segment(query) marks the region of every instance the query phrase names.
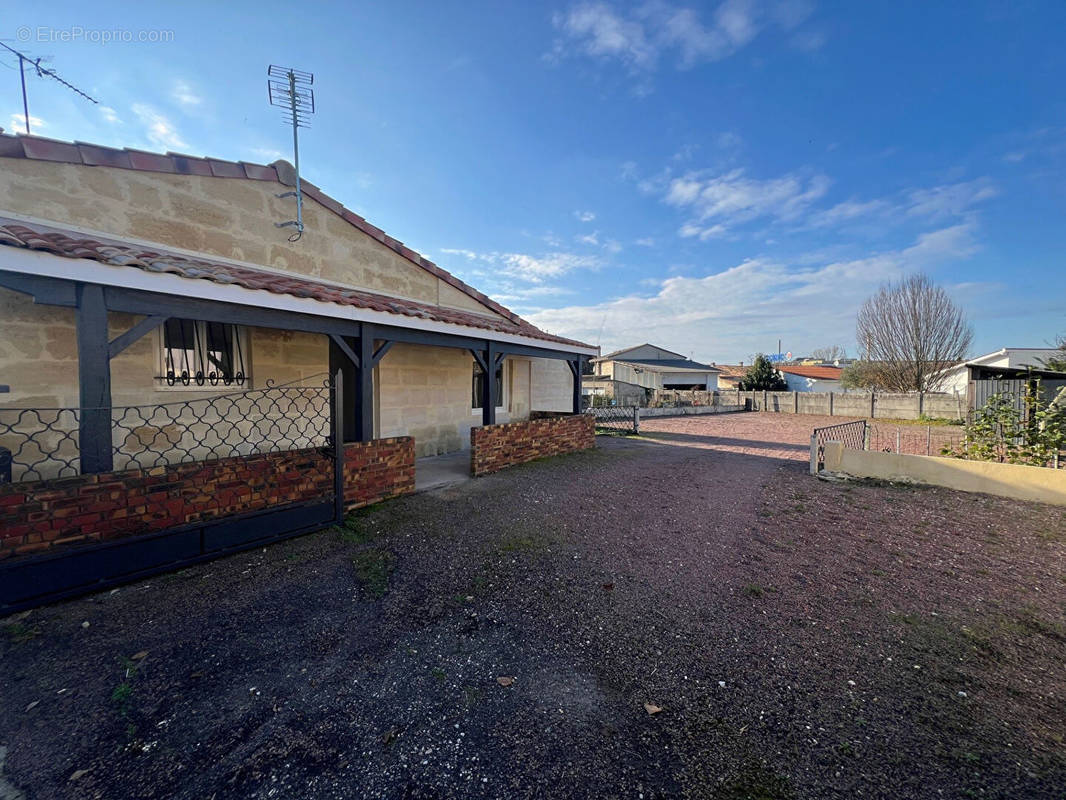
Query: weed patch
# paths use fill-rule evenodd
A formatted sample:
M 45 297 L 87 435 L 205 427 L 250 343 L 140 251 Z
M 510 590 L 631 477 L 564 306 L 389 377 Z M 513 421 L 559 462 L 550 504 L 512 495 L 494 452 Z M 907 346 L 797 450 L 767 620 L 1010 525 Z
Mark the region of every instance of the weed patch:
M 389 579 L 395 567 L 395 556 L 388 550 L 381 548 L 372 548 L 358 554 L 353 558 L 353 562 L 357 576 L 367 593 L 376 599 L 381 597 L 387 592 Z

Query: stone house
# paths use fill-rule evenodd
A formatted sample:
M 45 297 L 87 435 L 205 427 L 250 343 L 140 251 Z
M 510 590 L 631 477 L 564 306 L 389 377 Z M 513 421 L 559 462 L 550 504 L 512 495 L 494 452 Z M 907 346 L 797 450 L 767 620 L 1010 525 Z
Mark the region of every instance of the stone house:
M 337 520 L 344 509 L 414 490 L 415 458 L 467 451 L 476 475 L 526 459 L 591 446 L 593 422 L 580 412 L 582 368 L 599 349 L 543 331 L 380 230 L 304 180 L 303 234 L 276 223 L 294 218 L 294 169 L 283 160 L 268 166 L 57 141 L 39 137 L 0 135 L 0 585 L 0 611 L 51 585 L 53 592 L 195 560 Z M 52 548 L 99 543 L 114 537 L 135 537 L 80 558 L 78 569 L 56 566 Z
M 250 308 L 323 318 L 378 325 L 376 341 L 394 343 L 372 370 L 364 415 L 357 418 L 354 382 L 349 379 L 348 439 L 412 435 L 418 457 L 468 449 L 472 426 L 527 419 L 532 411 L 573 411 L 574 376 L 569 364 L 597 353 L 594 347 L 547 334 L 393 239 L 304 180 L 306 234 L 296 243 L 287 241 L 290 231 L 274 224 L 293 215 L 293 200 L 278 198 L 292 181 L 292 169 L 284 162 L 263 166 L 0 135 L 0 245 L 0 271 L 10 279 L 0 282 L 0 383 L 9 387 L 0 407 L 75 407 L 80 400 L 76 307 L 45 304 L 21 290 L 29 276 L 227 305 L 220 319 L 209 322 L 177 310 L 109 359 L 112 406 L 150 405 L 275 384 L 319 380 L 347 360 L 339 350 L 359 337 L 329 336 L 311 326 L 239 324 L 233 310 Z M 119 309 L 117 299 L 105 310 L 109 341 L 158 314 L 139 314 Z M 478 350 L 483 351 L 495 344 L 496 382 L 481 382 Z M 485 410 L 478 395 L 493 389 L 494 407 Z M 196 381 L 197 371 L 210 375 L 213 359 L 217 378 Z

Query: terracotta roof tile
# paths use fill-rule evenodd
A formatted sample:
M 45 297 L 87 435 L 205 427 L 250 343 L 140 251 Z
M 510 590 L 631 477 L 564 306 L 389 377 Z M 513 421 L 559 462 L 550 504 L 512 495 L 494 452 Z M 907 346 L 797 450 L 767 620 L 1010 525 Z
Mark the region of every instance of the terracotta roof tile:
M 152 153 L 131 149 L 127 149 L 131 166 L 135 170 L 171 173 L 179 173 L 172 158 L 166 155 Z
M 781 372 L 796 375 L 800 377 L 827 380 L 839 380 L 842 372 L 842 368 L 833 366 L 808 366 L 800 365 L 796 366 L 784 365 L 778 365 L 777 369 Z
M 81 164 L 82 162 L 79 150 L 74 144 L 40 137 L 25 136 L 21 138 L 25 157 L 33 159 Z
M 23 222 L 0 217 L 0 245 L 50 252 L 63 257 L 87 259 L 119 267 L 137 268 L 150 273 L 170 273 L 192 281 L 197 279 L 315 300 L 321 302 L 367 309 L 536 339 L 561 344 L 590 347 L 582 343 L 546 333 L 524 320 L 502 319 L 324 283 L 308 278 L 215 261 L 206 255 L 200 258 L 115 240 L 89 238 L 78 232 Z
M 271 166 L 258 165 L 244 162 L 240 162 L 240 166 L 243 167 L 245 175 L 251 179 L 258 180 L 277 181 L 277 172 L 275 168 Z
M 93 166 L 108 166 L 129 169 L 133 168 L 127 151 L 79 142 L 76 142 L 83 163 Z
M 176 172 L 182 174 L 190 174 L 206 176 L 212 176 L 213 174 L 209 163 L 204 159 L 196 157 L 172 153 L 168 153 Z
M 214 177 L 262 180 L 281 183 L 276 167 L 175 154 L 160 154 L 128 149 L 124 151 L 128 158 L 122 160 L 117 151 L 84 143 L 73 144 L 34 136 L 0 134 L 0 157 L 25 158 L 104 166 L 177 174 L 209 175 Z M 302 180 L 302 188 L 305 194 L 371 237 L 378 240 L 415 264 L 517 324 L 523 322 L 518 315 L 475 289 L 346 208 L 312 183 Z M 116 154 L 112 161 L 104 161 L 108 151 Z M 93 161 L 83 161 L 82 153 L 89 153 Z
M 212 175 L 216 177 L 233 178 L 246 178 L 247 176 L 243 168 L 238 163 L 211 159 L 207 159 Z

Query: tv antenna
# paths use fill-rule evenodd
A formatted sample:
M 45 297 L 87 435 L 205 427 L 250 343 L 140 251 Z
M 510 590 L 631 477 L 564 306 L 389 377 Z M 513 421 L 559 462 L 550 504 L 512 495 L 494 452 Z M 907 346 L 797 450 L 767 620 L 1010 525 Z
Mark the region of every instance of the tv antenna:
M 315 113 L 314 93 L 312 87 L 314 77 L 312 73 L 270 64 L 268 71 L 268 88 L 270 104 L 284 109 L 286 121 L 292 126 L 293 138 L 295 177 L 295 191 L 286 192 L 276 195 L 280 198 L 295 197 L 297 206 L 297 219 L 274 224 L 279 228 L 294 227 L 295 231 L 289 238 L 290 243 L 299 241 L 303 234 L 304 228 L 302 216 L 302 198 L 300 172 L 298 129 L 309 127 L 309 117 Z
M 30 121 L 30 116 L 28 108 L 28 98 L 26 86 L 26 67 L 27 63 L 33 67 L 38 77 L 46 77 L 51 78 L 94 104 L 99 104 L 97 100 L 81 90 L 58 75 L 56 71 L 42 66 L 40 57 L 34 58 L 0 41 L 0 46 L 16 56 L 19 60 L 19 66 L 24 117 L 25 131 L 27 135 L 31 134 Z

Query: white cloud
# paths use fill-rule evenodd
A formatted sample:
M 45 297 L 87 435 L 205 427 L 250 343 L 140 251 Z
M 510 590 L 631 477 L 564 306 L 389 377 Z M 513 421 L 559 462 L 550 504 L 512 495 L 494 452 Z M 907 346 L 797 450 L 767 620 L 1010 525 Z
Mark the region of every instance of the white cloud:
M 198 106 L 202 103 L 203 98 L 195 92 L 191 86 L 185 81 L 177 80 L 174 85 L 170 96 L 180 105 L 186 108 L 192 108 Z
M 508 253 L 496 254 L 493 260 L 500 264 L 501 270 L 505 275 L 533 283 L 540 283 L 549 278 L 556 278 L 579 269 L 597 269 L 602 263 L 598 257 L 562 252 L 556 252 L 540 256 L 516 253 Z
M 153 146 L 164 149 L 185 149 L 189 146 L 181 137 L 173 124 L 168 118 L 152 107 L 145 104 L 137 103 L 132 106 L 132 110 L 139 120 L 146 128 L 145 134 L 148 140 Z
M 634 244 L 645 247 L 651 247 L 655 246 L 655 239 L 651 237 L 643 237 L 635 240 Z
M 22 112 L 11 113 L 9 132 L 15 132 L 24 133 L 26 129 L 26 119 Z M 47 122 L 41 118 L 30 114 L 29 118 L 30 127 L 33 134 L 40 129 L 49 127 Z
M 579 235 L 576 238 L 579 242 L 592 245 L 599 245 L 598 230 L 589 234 Z
M 534 324 L 557 334 L 602 345 L 607 351 L 647 340 L 684 352 L 695 349 L 698 357 L 725 363 L 749 358 L 755 352 L 767 350 L 780 337 L 796 352 L 817 346 L 821 341 L 852 341 L 855 315 L 857 308 L 880 284 L 914 270 L 935 268 L 939 264 L 966 258 L 977 250 L 972 223 L 965 223 L 920 235 L 911 246 L 853 260 L 822 262 L 809 266 L 755 259 L 704 277 L 671 277 L 662 281 L 651 296 L 632 295 L 587 306 L 572 306 L 535 312 L 527 316 Z
M 250 150 L 258 159 L 266 163 L 271 163 L 274 161 L 284 159 L 286 155 L 281 151 L 273 148 L 265 147 L 255 147 Z
M 806 178 L 796 174 L 790 174 L 777 178 L 762 180 L 747 177 L 741 168 L 722 174 L 692 173 L 670 180 L 664 199 L 666 203 L 692 212 L 696 215 L 682 227 L 681 235 L 708 238 L 724 235 L 730 227 L 764 217 L 785 221 L 796 220 L 829 190 L 830 181 L 825 175 L 815 174 Z
M 809 4 L 787 0 L 726 0 L 718 5 L 706 22 L 696 9 L 677 6 L 662 0 L 651 0 L 626 13 L 605 2 L 596 0 L 574 4 L 567 13 L 556 13 L 551 20 L 560 35 L 546 59 L 557 62 L 568 55 L 576 53 L 602 60 L 614 59 L 625 65 L 634 75 L 653 71 L 661 59 L 671 56 L 679 69 L 688 69 L 700 64 L 724 60 L 748 45 L 768 26 L 776 26 L 783 30 L 791 30 L 802 23 L 810 13 Z M 816 50 L 824 41 L 824 35 L 797 31 L 793 36 L 793 45 Z M 639 93 L 647 93 L 650 88 L 645 79 L 638 86 Z
M 444 254 L 461 256 L 472 261 L 478 259 L 478 254 L 472 250 L 459 248 L 443 248 L 439 251 Z
M 460 256 L 471 262 L 478 262 L 493 266 L 493 273 L 484 276 L 498 279 L 501 276 L 534 284 L 542 284 L 547 278 L 556 278 L 581 269 L 596 269 L 602 265 L 601 259 L 595 256 L 577 254 L 559 251 L 537 256 L 523 253 L 503 252 L 487 252 L 481 253 L 461 248 L 441 248 L 440 253 Z
M 113 124 L 122 122 L 114 108 L 107 106 L 99 106 L 99 110 L 101 114 L 107 122 Z
M 908 214 L 933 220 L 960 215 L 980 203 L 996 196 L 999 192 L 985 178 L 972 181 L 943 185 L 911 192 L 908 199 L 909 203 Z
M 637 21 L 624 19 L 604 2 L 586 2 L 574 6 L 567 14 L 555 14 L 552 23 L 588 56 L 617 58 L 633 67 L 651 67 L 657 56 L 656 49 L 647 39 L 643 25 Z M 560 57 L 565 53 L 565 46 L 562 41 L 557 41 L 553 56 Z
M 584 223 L 590 222 L 596 219 L 596 214 L 591 211 L 582 211 L 578 210 L 573 212 L 576 219 Z

